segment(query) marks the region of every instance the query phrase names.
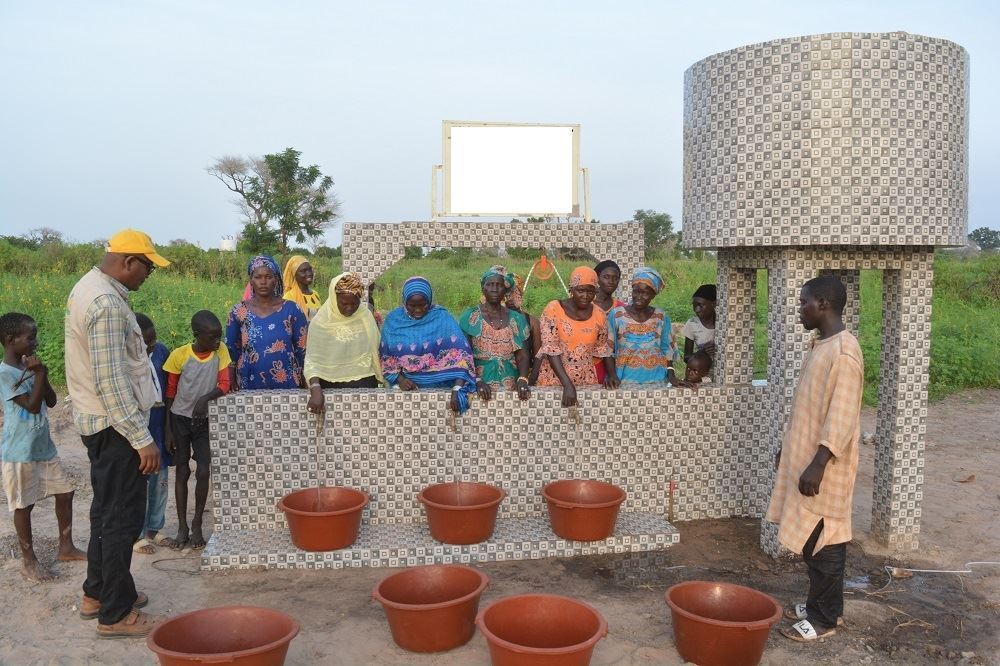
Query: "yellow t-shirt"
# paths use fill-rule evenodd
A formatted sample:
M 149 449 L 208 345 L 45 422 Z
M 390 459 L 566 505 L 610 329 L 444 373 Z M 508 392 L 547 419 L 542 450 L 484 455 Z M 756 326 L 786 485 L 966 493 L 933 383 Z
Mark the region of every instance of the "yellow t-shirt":
M 295 302 L 302 309 L 308 320 L 311 320 L 319 310 L 321 303 L 319 295 L 315 290 L 309 294 L 305 294 L 300 291 L 292 290 L 287 290 L 284 294 L 283 299 Z

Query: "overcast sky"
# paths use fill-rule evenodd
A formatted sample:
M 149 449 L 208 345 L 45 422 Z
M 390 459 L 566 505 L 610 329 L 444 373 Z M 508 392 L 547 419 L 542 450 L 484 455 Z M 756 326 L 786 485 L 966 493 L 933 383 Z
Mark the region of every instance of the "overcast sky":
M 593 216 L 605 222 L 628 220 L 636 208 L 653 208 L 681 219 L 683 71 L 700 58 L 741 45 L 784 37 L 838 31 L 905 31 L 954 40 L 971 53 L 970 228 L 1000 226 L 995 188 L 1000 174 L 1000 59 L 998 2 L 733 2 L 433 2 L 272 2 L 188 1 L 0 2 L 0 155 L 0 234 L 20 234 L 39 226 L 53 227 L 80 241 L 107 236 L 126 225 L 148 230 L 158 243 L 181 237 L 215 248 L 221 236 L 238 232 L 242 223 L 226 189 L 204 171 L 214 158 L 227 154 L 263 154 L 293 147 L 333 178 L 345 221 L 427 220 L 430 215 L 430 166 L 441 162 L 441 121 L 447 119 L 581 124 L 581 165 L 590 168 Z M 340 243 L 339 229 L 328 236 L 332 245 Z

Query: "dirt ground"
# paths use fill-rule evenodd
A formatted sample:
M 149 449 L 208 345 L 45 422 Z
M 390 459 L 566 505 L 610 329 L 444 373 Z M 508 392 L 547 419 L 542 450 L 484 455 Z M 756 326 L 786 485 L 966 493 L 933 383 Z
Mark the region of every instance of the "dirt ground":
M 855 509 L 855 541 L 849 548 L 846 626 L 835 637 L 803 647 L 772 632 L 764 658 L 766 664 L 832 663 L 923 664 L 950 661 L 975 664 L 1000 664 L 1000 566 L 976 566 L 971 574 L 916 574 L 910 579 L 888 579 L 885 564 L 928 569 L 963 569 L 967 561 L 1000 560 L 1000 391 L 962 393 L 929 407 L 921 550 L 891 555 L 869 536 L 874 450 L 864 445 Z M 491 578 L 483 603 L 511 594 L 542 591 L 573 595 L 594 605 L 608 619 L 609 635 L 595 650 L 593 664 L 681 664 L 662 592 L 673 583 L 691 579 L 731 581 L 760 589 L 785 602 L 803 599 L 806 577 L 802 563 L 772 560 L 759 552 L 757 520 L 731 519 L 678 523 L 682 543 L 659 553 L 500 563 L 481 566 Z M 289 652 L 289 664 L 485 664 L 489 661 L 486 643 L 478 633 L 464 648 L 429 657 L 407 653 L 393 645 L 381 609 L 369 596 L 374 584 L 389 573 L 385 570 L 200 572 L 197 553 L 179 554 L 163 549 L 151 556 L 136 555 L 132 564 L 137 583 L 151 598 L 147 611 L 169 615 L 209 606 L 239 603 L 275 607 L 297 618 L 302 627 Z M 0 519 L 0 657 L 2 664 L 156 663 L 142 640 L 101 641 L 94 637 L 95 624 L 76 618 L 85 564 L 53 562 L 56 530 L 51 498 L 34 510 L 36 552 L 59 573 L 56 581 L 39 585 L 22 578 L 11 519 Z M 53 410 L 54 434 L 62 458 L 78 486 L 74 510 L 77 544 L 85 549 L 90 489 L 86 455 L 64 407 Z M 172 491 L 167 513 L 167 533 L 172 536 L 175 525 Z M 864 431 L 874 428 L 874 412 L 865 410 Z

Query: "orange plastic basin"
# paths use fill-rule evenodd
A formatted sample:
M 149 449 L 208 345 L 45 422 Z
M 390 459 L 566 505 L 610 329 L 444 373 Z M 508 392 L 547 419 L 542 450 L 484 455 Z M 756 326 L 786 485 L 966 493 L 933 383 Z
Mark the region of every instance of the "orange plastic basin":
M 476 569 L 459 565 L 433 565 L 407 569 L 383 579 L 373 590 L 373 598 L 382 604 L 395 642 L 402 648 L 414 652 L 440 652 L 464 645 L 470 640 L 475 630 L 475 620 L 481 595 L 489 583 L 488 577 Z
M 564 539 L 579 541 L 596 541 L 605 539 L 612 536 L 621 504 L 627 499 L 625 491 L 612 484 L 594 480 L 564 480 L 551 483 L 543 487 L 542 494 L 547 503 L 551 527 L 556 534 Z
M 676 648 L 685 660 L 705 666 L 752 666 L 760 663 L 771 628 L 782 618 L 782 609 L 776 600 L 768 595 L 753 589 L 728 583 L 697 581 L 687 581 L 670 587 L 665 593 L 665 599 L 671 610 Z
M 505 491 L 489 484 L 469 482 L 453 482 L 433 485 L 423 489 L 418 495 L 418 500 L 424 505 L 432 537 L 443 543 L 463 545 L 479 543 L 487 540 L 492 536 L 500 503 L 507 496 Z
M 198 610 L 170 618 L 156 625 L 147 637 L 147 646 L 156 654 L 161 666 L 184 666 L 194 663 L 230 663 L 242 666 L 281 666 L 284 662 L 290 642 L 299 633 L 299 625 L 293 618 L 272 609 L 246 606 L 227 606 Z
M 607 635 L 607 623 L 597 611 L 586 603 L 567 597 L 542 594 L 529 594 L 506 597 L 496 601 L 479 613 L 476 623 L 489 645 L 492 664 L 498 666 L 588 666 L 596 643 Z
M 324 487 L 304 489 L 290 493 L 279 501 L 278 508 L 285 513 L 294 545 L 303 550 L 312 551 L 328 551 L 347 547 L 353 544 L 357 538 L 364 508 L 369 503 L 369 496 L 363 491 L 342 487 Z

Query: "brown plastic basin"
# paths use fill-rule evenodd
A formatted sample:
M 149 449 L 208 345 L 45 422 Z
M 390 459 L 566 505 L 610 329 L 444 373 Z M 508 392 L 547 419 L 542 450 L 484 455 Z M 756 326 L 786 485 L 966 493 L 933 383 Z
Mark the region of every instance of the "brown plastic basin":
M 594 480 L 564 480 L 551 483 L 543 487 L 542 494 L 547 503 L 552 531 L 563 539 L 578 541 L 596 541 L 605 539 L 612 536 L 621 504 L 627 499 L 625 491 L 612 484 Z
M 597 611 L 586 603 L 568 597 L 543 594 L 527 594 L 502 598 L 481 611 L 475 621 L 489 644 L 492 665 L 497 666 L 585 666 L 589 664 L 595 644 L 607 635 L 607 623 Z
M 312 551 L 328 551 L 347 547 L 353 544 L 357 538 L 363 511 L 370 498 L 364 491 L 342 487 L 305 488 L 291 493 L 279 501 L 278 508 L 285 513 L 294 545 L 303 550 Z
M 488 484 L 471 482 L 453 482 L 433 485 L 423 489 L 418 495 L 418 500 L 424 505 L 432 537 L 442 543 L 459 545 L 480 543 L 490 538 L 494 531 L 499 505 L 507 494 L 504 490 Z
M 726 583 L 698 581 L 688 581 L 670 587 L 665 594 L 666 601 L 671 610 L 676 648 L 685 660 L 705 666 L 753 666 L 760 662 L 771 629 L 782 617 L 781 605 L 771 596 L 750 588 Z
M 383 605 L 393 638 L 397 645 L 406 650 L 425 653 L 449 650 L 467 643 L 475 632 L 475 620 L 481 595 L 489 583 L 489 578 L 478 570 L 462 565 L 433 565 L 407 569 L 383 579 L 373 590 L 373 597 Z
M 299 625 L 293 618 L 272 609 L 247 606 L 226 606 L 199 610 L 172 617 L 156 625 L 147 637 L 147 645 L 157 656 L 161 666 L 178 666 L 196 663 L 230 663 L 242 666 L 280 666 L 284 663 L 289 644 L 299 631 Z

